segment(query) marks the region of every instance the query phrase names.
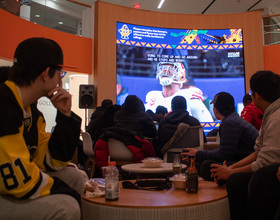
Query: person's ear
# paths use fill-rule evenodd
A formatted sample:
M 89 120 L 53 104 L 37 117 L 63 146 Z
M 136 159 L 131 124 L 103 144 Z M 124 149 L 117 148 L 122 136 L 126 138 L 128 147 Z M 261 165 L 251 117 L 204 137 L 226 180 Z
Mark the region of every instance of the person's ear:
M 256 92 L 254 92 L 253 95 L 256 100 L 262 100 L 263 99 L 262 96 L 261 96 Z
M 48 66 L 42 73 L 41 75 L 43 80 L 45 81 L 49 78 L 49 74 L 48 74 L 50 69 Z
M 213 108 L 213 112 L 216 118 L 219 120 L 219 116 L 220 114 L 218 110 L 214 107 Z

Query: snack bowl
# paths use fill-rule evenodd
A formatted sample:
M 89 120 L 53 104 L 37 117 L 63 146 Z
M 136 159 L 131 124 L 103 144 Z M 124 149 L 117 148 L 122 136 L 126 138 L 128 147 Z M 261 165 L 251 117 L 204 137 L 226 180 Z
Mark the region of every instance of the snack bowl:
M 177 174 L 171 177 L 170 180 L 170 182 L 171 180 L 175 189 L 186 189 L 186 175 L 183 173 L 179 174 Z
M 149 158 L 145 158 L 145 159 L 141 161 L 144 163 L 145 167 L 150 168 L 156 168 L 161 167 L 161 165 L 163 161 L 162 159 L 155 157 L 147 157 Z

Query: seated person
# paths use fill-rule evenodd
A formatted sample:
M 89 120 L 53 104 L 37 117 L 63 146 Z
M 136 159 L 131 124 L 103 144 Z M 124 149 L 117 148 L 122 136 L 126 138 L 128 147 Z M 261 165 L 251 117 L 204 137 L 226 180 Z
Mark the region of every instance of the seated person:
M 62 86 L 62 78 L 63 52 L 61 48 L 55 41 L 45 38 L 29 38 L 20 43 L 16 49 L 14 56 L 14 64 L 11 68 L 8 81 L 0 84 L 1 116 L 0 143 L 0 219 L 79 219 L 81 196 L 84 192 L 84 185 L 85 179 L 82 173 L 78 170 L 70 167 L 66 167 L 74 155 L 79 138 L 80 132 L 81 119 L 71 111 L 71 96 Z M 37 108 L 36 101 L 43 96 L 47 96 L 57 110 L 56 125 L 52 134 L 46 133 L 45 128 L 46 123 L 42 114 Z
M 252 219 L 246 216 L 248 205 L 248 190 L 250 191 L 250 185 L 253 181 L 253 175 L 259 170 L 264 167 L 272 165 L 280 165 L 280 149 L 279 145 L 280 141 L 279 131 L 280 127 L 280 75 L 272 72 L 272 71 L 265 70 L 256 72 L 250 79 L 250 86 L 252 99 L 256 106 L 264 112 L 264 116 L 259 136 L 255 143 L 254 152 L 242 160 L 230 166 L 215 164 L 211 164 L 212 170 L 211 168 L 212 175 L 217 181 L 222 180 L 227 180 L 227 189 L 230 208 L 231 220 L 247 219 Z M 258 215 L 258 219 L 274 219 L 269 216 L 262 218 L 262 215 Z M 274 191 L 274 186 L 268 189 L 278 195 L 278 191 Z M 272 183 L 276 181 L 269 178 L 265 179 Z M 268 170 L 261 170 L 270 175 Z M 266 213 L 271 212 L 271 209 L 266 209 Z M 271 202 L 275 198 L 269 198 Z M 276 187 L 279 189 L 279 182 Z M 277 215 L 275 219 L 280 219 Z M 279 203 L 279 198 L 277 204 Z
M 220 148 L 213 150 L 198 150 L 191 148 L 187 148 L 188 153 L 181 153 L 186 156 L 193 153 L 196 157 L 196 162 L 199 163 L 198 166 L 199 173 L 201 177 L 208 181 L 212 180 L 210 170 L 210 165 L 213 163 L 222 162 L 226 160 L 230 165 L 244 158 L 253 152 L 254 150 L 255 141 L 259 134 L 255 127 L 246 121 L 235 112 L 235 108 L 234 99 L 229 93 L 223 92 L 219 92 L 214 98 L 213 102 L 214 106 L 213 110 L 216 118 L 222 121 L 219 128 L 220 142 Z
M 139 98 L 135 95 L 128 95 L 122 107 L 122 109 L 117 112 L 114 119 L 115 127 L 120 127 L 128 129 L 137 133 L 140 137 L 155 138 L 157 137 L 157 130 L 153 121 L 149 114 L 145 112 L 145 108 L 143 103 L 140 98 Z
M 243 98 L 242 103 L 243 101 L 243 106 L 245 107 L 252 103 L 252 99 L 250 94 L 248 93 L 246 93 Z
M 153 111 L 149 109 L 149 110 L 146 111 L 146 113 L 148 113 L 154 122 L 155 124 L 157 121 L 157 119 L 155 113 Z
M 159 134 L 158 138 L 159 140 L 159 146 L 157 146 L 161 149 L 172 137 L 176 131 L 179 124 L 182 123 L 188 124 L 190 126 L 195 126 L 200 125 L 200 122 L 195 118 L 189 115 L 188 111 L 186 110 L 187 108 L 187 104 L 186 99 L 182 96 L 175 96 L 172 100 L 171 104 L 172 112 L 169 113 L 160 121 L 158 130 Z
M 164 106 L 158 105 L 160 106 L 157 106 L 155 114 L 157 122 L 159 123 L 166 115 L 168 113 L 167 108 L 164 107 Z
M 245 120 L 253 125 L 258 131 L 260 128 L 262 123 L 263 117 L 263 111 L 255 106 L 255 105 L 252 101 L 252 99 L 250 95 L 248 94 L 246 94 L 243 99 L 243 103 L 244 107 L 241 113 L 241 117 Z
M 88 130 L 92 131 L 91 125 L 95 123 L 95 119 L 99 118 L 101 114 L 102 115 L 103 114 L 105 110 L 108 106 L 112 106 L 113 104 L 112 100 L 108 99 L 104 99 L 101 104 L 101 106 L 96 107 L 95 111 L 92 114 L 90 118 L 91 120 L 88 125 L 87 127 L 87 131 Z
M 90 134 L 93 142 L 93 144 L 98 140 L 100 136 L 106 128 L 113 126 L 114 126 L 114 119 L 115 113 L 122 108 L 118 105 L 113 105 L 112 101 L 107 99 L 104 99 L 101 106 L 102 107 L 98 110 L 99 114 L 94 116 L 94 113 L 92 114 L 91 121 L 90 121 L 86 131 Z

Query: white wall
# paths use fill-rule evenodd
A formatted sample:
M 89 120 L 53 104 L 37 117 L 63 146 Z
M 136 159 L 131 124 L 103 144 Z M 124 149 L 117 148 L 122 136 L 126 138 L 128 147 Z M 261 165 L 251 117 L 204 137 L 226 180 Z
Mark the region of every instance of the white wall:
M 85 109 L 80 109 L 79 106 L 79 85 L 82 84 L 88 84 L 88 75 L 86 74 L 73 74 L 69 75 L 69 92 L 72 96 L 72 111 L 74 112 L 82 118 L 82 122 L 81 129 L 84 130 L 85 130 L 85 121 L 86 123 L 85 116 Z M 88 125 L 88 121 L 87 119 L 87 123 Z

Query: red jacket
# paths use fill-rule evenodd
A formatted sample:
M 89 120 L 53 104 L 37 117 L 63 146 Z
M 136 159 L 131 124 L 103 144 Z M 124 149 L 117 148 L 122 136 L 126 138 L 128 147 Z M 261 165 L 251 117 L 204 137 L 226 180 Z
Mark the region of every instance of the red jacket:
M 153 157 L 156 155 L 155 152 L 153 145 L 148 140 L 142 139 L 137 136 L 132 132 L 128 130 L 120 128 L 113 128 L 108 130 L 100 137 L 100 138 L 96 143 L 94 147 L 95 160 L 95 164 L 97 168 L 101 169 L 104 166 L 108 166 L 108 158 L 109 154 L 108 145 L 108 139 L 110 138 L 114 138 L 119 140 L 122 141 L 133 154 L 133 159 L 135 163 L 140 163 L 144 158 L 149 157 Z
M 245 107 L 244 108 L 241 113 L 241 117 L 245 120 L 253 125 L 258 130 L 260 129 L 262 122 L 263 117 L 263 113 L 261 109 L 257 108 L 253 102 L 250 103 L 250 104 Z

